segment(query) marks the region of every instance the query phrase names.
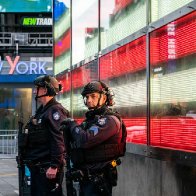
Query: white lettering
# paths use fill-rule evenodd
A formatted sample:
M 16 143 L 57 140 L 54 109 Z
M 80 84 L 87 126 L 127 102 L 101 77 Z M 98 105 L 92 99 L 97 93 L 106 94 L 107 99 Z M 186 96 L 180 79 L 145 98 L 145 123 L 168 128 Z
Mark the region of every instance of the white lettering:
M 21 62 L 16 65 L 16 70 L 19 74 L 26 74 L 28 72 L 28 64 L 24 62 Z M 20 66 L 22 67 L 19 69 Z M 21 71 L 20 70 L 21 69 Z M 24 65 L 24 66 L 23 66 Z M 25 66 L 25 67 L 24 67 Z M 24 67 L 24 68 L 23 67 Z
M 44 25 L 43 21 L 44 23 L 44 19 L 42 18 L 37 18 L 37 25 Z
M 40 75 L 42 71 L 43 74 L 46 74 L 44 67 L 46 63 L 47 62 L 39 62 L 39 73 Z M 41 63 L 42 63 L 42 64 L 41 65 Z
M 168 47 L 168 49 L 175 49 L 175 45 L 169 44 Z
M 168 36 L 175 36 L 175 32 L 173 31 L 174 32 L 170 32 L 172 31 L 168 32 Z
M 175 59 L 177 57 L 174 55 L 169 54 L 168 57 L 168 59 Z
M 175 59 L 176 57 L 176 47 L 175 43 L 176 45 L 175 40 L 176 42 L 175 37 L 175 23 L 173 22 L 167 25 L 168 43 L 168 59 Z
M 168 39 L 168 45 L 175 45 L 175 39 L 171 38 L 173 39 L 169 38 L 171 39 Z
M 52 18 L 37 18 L 36 17 L 37 21 L 36 25 L 52 25 Z
M 35 62 L 30 62 L 30 69 L 29 74 L 33 74 L 34 71 L 34 74 L 37 74 L 37 70 L 36 72 L 37 67 L 37 63 Z
M 43 62 L 35 61 L 19 61 L 20 57 L 20 56 L 15 57 L 14 61 L 13 62 L 10 56 L 6 56 L 7 61 L 0 61 L 0 74 L 11 74 L 9 75 L 16 74 L 25 74 L 29 75 L 32 74 L 46 74 L 52 70 L 52 64 L 49 62 L 41 61 Z M 47 70 L 45 69 L 45 65 L 49 66 Z M 6 65 L 6 69 L 4 71 L 4 64 Z M 10 65 L 10 69 L 9 67 Z

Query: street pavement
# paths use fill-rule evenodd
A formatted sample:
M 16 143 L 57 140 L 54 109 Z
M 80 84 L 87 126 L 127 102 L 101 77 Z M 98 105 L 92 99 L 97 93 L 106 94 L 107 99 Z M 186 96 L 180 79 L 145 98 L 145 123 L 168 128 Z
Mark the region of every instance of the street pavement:
M 17 196 L 19 195 L 18 186 L 18 172 L 16 160 L 14 159 L 1 158 L 1 154 L 0 156 L 0 196 Z

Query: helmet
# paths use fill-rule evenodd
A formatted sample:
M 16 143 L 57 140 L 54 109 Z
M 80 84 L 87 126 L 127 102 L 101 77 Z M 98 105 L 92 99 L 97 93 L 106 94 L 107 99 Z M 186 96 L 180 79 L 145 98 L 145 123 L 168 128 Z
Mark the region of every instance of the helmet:
M 81 93 L 81 94 L 84 98 L 87 94 L 95 93 L 96 92 L 101 94 L 105 94 L 107 96 L 106 105 L 110 106 L 114 105 L 114 99 L 113 101 L 114 94 L 112 90 L 104 83 L 100 81 L 94 81 L 90 82 L 86 85 L 84 87 Z
M 59 93 L 60 89 L 61 91 L 61 86 L 55 78 L 48 75 L 45 75 L 37 77 L 34 81 L 34 84 L 35 86 L 47 88 L 47 95 L 50 96 L 54 96 Z

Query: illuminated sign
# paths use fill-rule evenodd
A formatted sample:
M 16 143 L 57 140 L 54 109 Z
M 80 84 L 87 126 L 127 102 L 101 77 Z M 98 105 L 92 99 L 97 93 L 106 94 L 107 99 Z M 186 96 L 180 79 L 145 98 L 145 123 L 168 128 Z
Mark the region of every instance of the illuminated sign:
M 172 22 L 168 24 L 167 27 L 168 44 L 168 59 L 175 59 L 176 57 L 176 46 L 175 41 L 176 43 L 175 34 L 175 24 L 176 23 Z
M 16 56 L 14 60 L 12 60 L 10 56 L 6 56 L 6 60 L 8 61 L 0 61 L 0 74 L 5 75 L 5 74 L 14 75 L 20 75 L 24 74 L 28 75 L 35 74 L 49 74 L 49 72 L 51 72 L 53 68 L 52 67 L 52 62 L 40 61 L 19 61 L 20 57 L 21 56 Z
M 25 26 L 51 26 L 52 24 L 52 18 L 45 18 L 29 17 L 25 17 L 23 18 L 22 19 L 22 25 Z

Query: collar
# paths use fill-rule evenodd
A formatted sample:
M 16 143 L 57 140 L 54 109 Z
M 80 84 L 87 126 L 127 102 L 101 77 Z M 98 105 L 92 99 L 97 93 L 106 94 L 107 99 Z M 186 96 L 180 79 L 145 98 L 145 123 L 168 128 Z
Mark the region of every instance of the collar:
M 91 111 L 86 112 L 86 114 L 85 114 L 87 119 L 92 119 L 97 115 L 102 115 L 107 111 L 110 109 L 105 105 L 100 108 L 93 110 L 89 110 Z

